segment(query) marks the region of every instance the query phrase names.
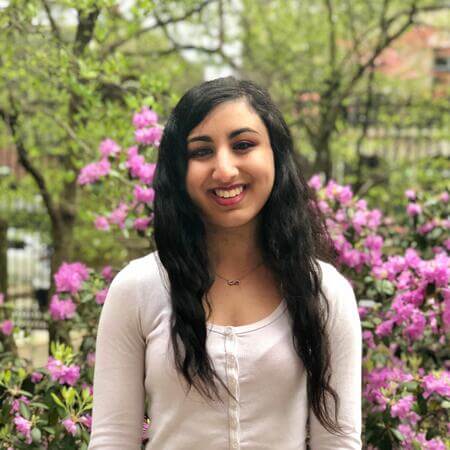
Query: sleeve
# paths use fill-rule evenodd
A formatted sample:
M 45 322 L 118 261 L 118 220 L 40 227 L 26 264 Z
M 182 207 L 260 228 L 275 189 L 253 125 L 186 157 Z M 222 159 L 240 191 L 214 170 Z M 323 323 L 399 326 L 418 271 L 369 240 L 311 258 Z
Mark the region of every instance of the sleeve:
M 139 303 L 140 288 L 129 265 L 118 274 L 111 284 L 101 312 L 96 341 L 96 357 L 93 387 L 93 409 L 92 428 L 88 450 L 140 450 L 144 413 L 145 391 L 144 384 L 145 372 L 145 342 L 141 328 Z
M 361 396 L 362 374 L 362 337 L 361 324 L 358 312 L 356 298 L 350 283 L 338 272 L 333 267 L 330 277 L 332 281 L 329 286 L 325 287 L 324 291 L 330 304 L 330 319 L 328 323 L 331 351 L 331 376 L 330 383 L 339 396 L 340 402 L 338 413 L 338 422 L 346 435 L 340 436 L 330 433 L 320 424 L 312 410 L 310 414 L 310 434 L 311 450 L 351 450 L 362 449 L 361 434 Z M 327 403 L 333 418 L 334 412 L 334 403 L 331 398 Z

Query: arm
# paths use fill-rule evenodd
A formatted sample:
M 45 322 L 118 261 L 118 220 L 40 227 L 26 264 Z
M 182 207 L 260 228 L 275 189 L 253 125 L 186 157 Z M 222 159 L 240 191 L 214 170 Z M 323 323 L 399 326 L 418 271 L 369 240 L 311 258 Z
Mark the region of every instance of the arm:
M 144 375 L 145 341 L 141 330 L 140 315 L 140 301 L 139 284 L 133 275 L 134 271 L 128 266 L 117 275 L 110 287 L 100 317 L 96 342 L 96 358 L 94 374 L 94 385 L 93 422 L 89 450 L 140 450 L 144 412 L 145 391 L 144 386 Z
M 310 417 L 311 450 L 360 450 L 362 446 L 361 439 L 361 404 L 362 346 L 361 325 L 354 293 L 350 284 L 341 274 L 334 269 L 330 269 L 332 273 L 328 273 L 330 282 L 323 290 L 330 302 L 330 318 L 328 327 L 330 339 L 331 363 L 331 378 L 330 383 L 339 396 L 340 406 L 338 413 L 338 422 L 342 426 L 345 436 L 337 436 L 326 431 L 311 410 Z M 334 404 L 331 400 L 328 404 L 333 418 Z

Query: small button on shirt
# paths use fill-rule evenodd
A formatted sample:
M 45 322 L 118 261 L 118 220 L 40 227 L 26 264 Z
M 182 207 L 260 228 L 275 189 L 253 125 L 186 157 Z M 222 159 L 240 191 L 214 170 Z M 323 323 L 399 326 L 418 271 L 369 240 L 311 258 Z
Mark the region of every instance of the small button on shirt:
M 140 450 L 145 401 L 149 400 L 147 414 L 151 419 L 146 450 L 304 450 L 308 415 L 310 423 L 310 445 L 313 450 L 361 449 L 361 327 L 354 293 L 348 281 L 330 264 L 318 260 L 322 274 L 322 287 L 330 303 L 330 316 L 327 326 L 330 334 L 332 375 L 330 383 L 340 397 L 339 422 L 346 436 L 336 436 L 325 430 L 307 405 L 307 374 L 293 346 L 291 323 L 285 300 L 267 317 L 252 324 L 234 327 L 207 323 L 207 350 L 216 371 L 233 395 L 234 399 L 217 383 L 223 402 L 207 400 L 193 388 L 188 392 L 184 379 L 175 369 L 170 333 L 171 308 L 167 275 L 156 251 L 127 265 L 113 280 L 102 310 L 98 329 L 94 378 L 94 400 L 90 450 Z

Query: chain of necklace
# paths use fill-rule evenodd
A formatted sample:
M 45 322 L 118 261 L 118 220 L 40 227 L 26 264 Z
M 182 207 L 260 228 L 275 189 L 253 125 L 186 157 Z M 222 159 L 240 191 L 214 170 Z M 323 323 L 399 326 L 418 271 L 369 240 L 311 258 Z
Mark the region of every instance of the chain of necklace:
M 257 266 L 252 269 L 239 279 L 228 279 L 223 277 L 216 273 L 217 276 L 225 281 L 226 281 L 228 286 L 239 286 L 242 279 L 243 279 L 249 275 L 250 273 L 254 272 L 257 268 L 263 264 L 263 261 L 261 261 Z

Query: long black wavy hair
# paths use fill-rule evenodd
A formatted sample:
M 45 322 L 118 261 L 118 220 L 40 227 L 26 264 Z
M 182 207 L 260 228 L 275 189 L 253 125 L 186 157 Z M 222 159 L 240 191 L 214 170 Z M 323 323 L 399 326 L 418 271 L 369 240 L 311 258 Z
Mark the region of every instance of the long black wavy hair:
M 206 297 L 214 281 L 208 258 L 205 236 L 205 227 L 198 210 L 188 195 L 185 181 L 187 169 L 187 138 L 191 130 L 197 126 L 213 108 L 224 102 L 245 99 L 262 120 L 267 128 L 275 162 L 275 178 L 272 192 L 260 213 L 259 242 L 265 264 L 278 280 L 292 320 L 293 345 L 307 372 L 308 406 L 312 408 L 320 423 L 330 432 L 341 435 L 342 429 L 337 420 L 339 403 L 338 395 L 330 385 L 330 360 L 329 341 L 325 326 L 329 313 L 329 303 L 321 289 L 321 272 L 318 259 L 334 264 L 336 255 L 321 212 L 318 207 L 314 191 L 307 184 L 295 153 L 291 134 L 283 117 L 266 90 L 250 81 L 227 77 L 205 82 L 192 88 L 180 99 L 167 121 L 161 141 L 154 180 L 155 200 L 154 236 L 159 257 L 168 274 L 172 307 L 171 336 L 177 371 L 183 375 L 190 390 L 192 386 L 207 399 L 220 398 L 215 379 L 233 396 L 214 369 L 206 348 L 206 315 L 202 300 Z M 328 396 L 334 400 L 334 418 L 332 418 L 327 406 Z

